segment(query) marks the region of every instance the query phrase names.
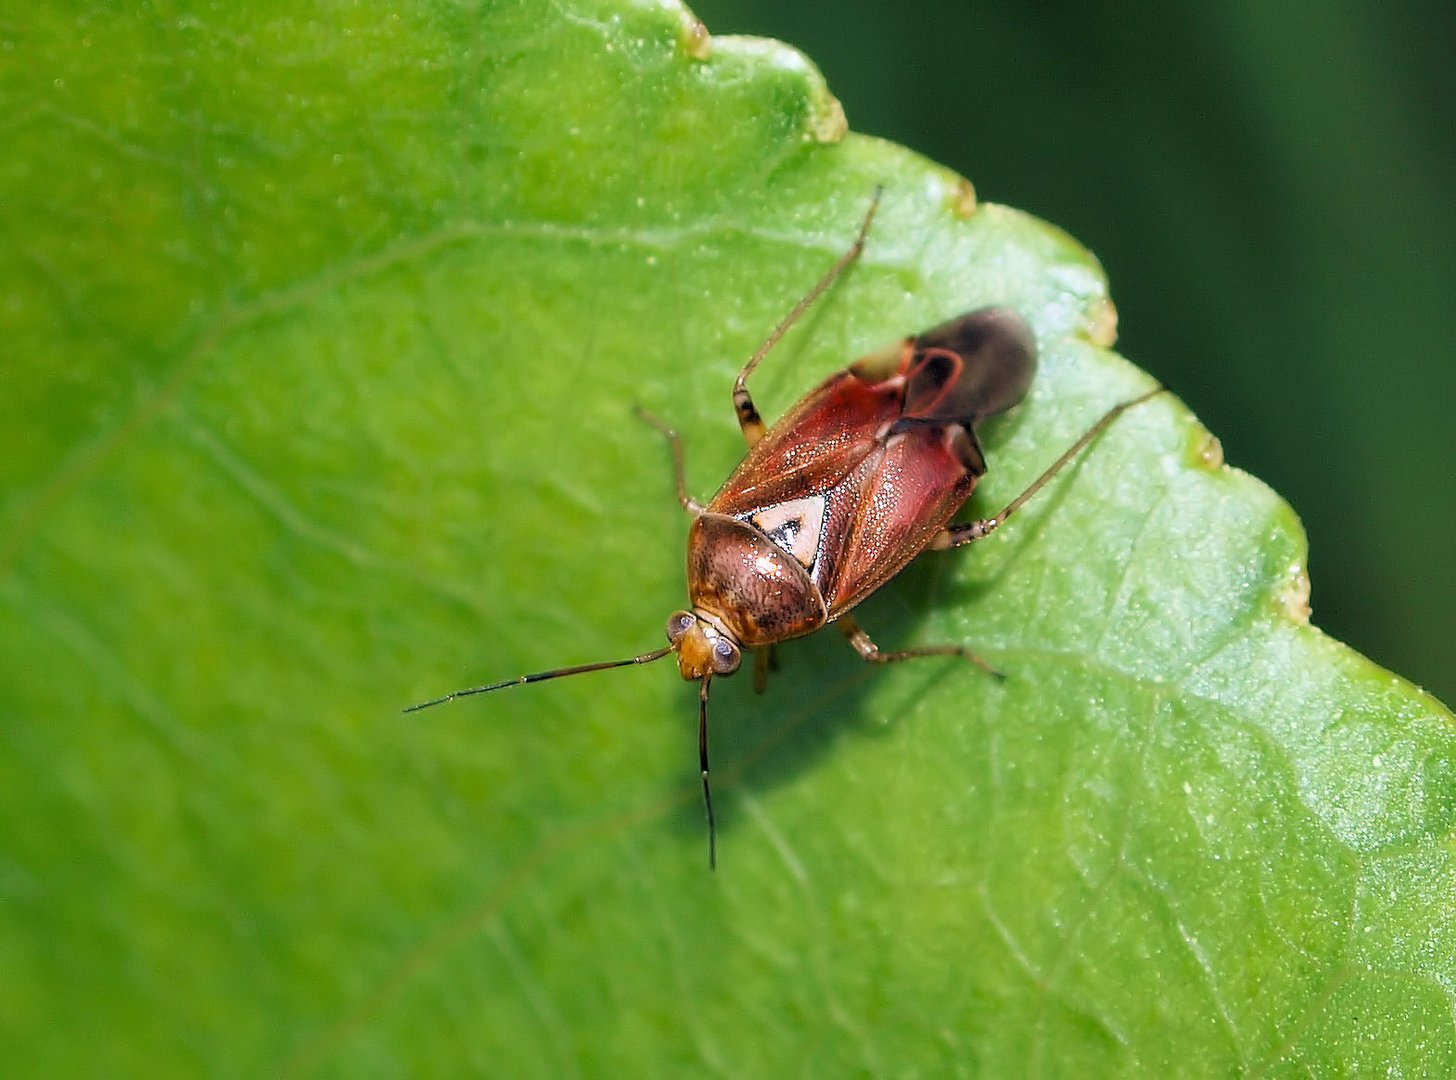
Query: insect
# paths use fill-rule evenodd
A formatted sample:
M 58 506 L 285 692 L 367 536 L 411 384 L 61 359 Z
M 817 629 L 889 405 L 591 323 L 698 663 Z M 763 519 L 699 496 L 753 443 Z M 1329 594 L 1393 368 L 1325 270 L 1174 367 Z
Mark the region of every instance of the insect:
M 1127 409 L 1160 392 L 1161 388 L 1113 407 L 995 517 L 952 523 L 988 467 L 975 430 L 980 421 L 1018 405 L 1030 386 L 1036 367 L 1034 338 L 1020 315 L 1003 308 L 979 309 L 874 353 L 831 376 L 767 428 L 748 391 L 747 380 L 789 329 L 861 254 L 879 204 L 878 191 L 851 246 L 787 315 L 741 370 L 733 387 L 733 406 L 750 452 L 706 505 L 687 494 L 681 439 L 673 429 L 639 408 L 639 414 L 664 434 L 672 448 L 678 500 L 692 517 L 686 566 L 691 606 L 668 617 L 666 647 L 629 658 L 563 667 L 458 691 L 405 709 L 408 713 L 463 697 L 572 675 L 653 662 L 675 652 L 681 676 L 699 684 L 698 758 L 709 833 L 709 865 L 716 867 L 716 825 L 709 777 L 708 704 L 712 680 L 738 671 L 745 648 L 755 652 L 756 682 L 761 690 L 775 645 L 835 622 L 865 661 L 885 663 L 929 656 L 958 656 L 995 670 L 962 645 L 931 645 L 895 651 L 880 650 L 850 612 L 925 550 L 954 548 L 983 539 L 997 529 Z

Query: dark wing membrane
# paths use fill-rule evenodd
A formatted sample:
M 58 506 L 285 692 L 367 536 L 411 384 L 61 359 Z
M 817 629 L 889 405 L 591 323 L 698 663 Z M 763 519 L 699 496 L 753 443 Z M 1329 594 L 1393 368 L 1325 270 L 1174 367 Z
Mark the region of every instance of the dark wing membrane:
M 1024 319 L 1008 309 L 988 307 L 946 322 L 913 338 L 915 356 L 905 402 L 905 416 L 959 422 L 971 427 L 980 420 L 1013 407 L 1024 397 L 1036 370 L 1035 341 Z

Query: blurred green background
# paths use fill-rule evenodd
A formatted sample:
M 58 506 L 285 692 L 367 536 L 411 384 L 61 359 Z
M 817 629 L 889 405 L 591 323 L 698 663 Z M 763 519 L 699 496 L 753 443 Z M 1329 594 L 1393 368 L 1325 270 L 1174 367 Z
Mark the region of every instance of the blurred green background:
M 1272 484 L 1295 508 L 1308 529 L 1315 624 L 1449 702 L 1456 702 L 1456 581 L 1451 550 L 1456 527 L 1456 458 L 1448 428 L 1456 403 L 1456 368 L 1449 313 L 1456 287 L 1456 14 L 1450 2 L 1373 5 L 1347 2 L 1268 3 L 1258 0 L 1209 5 L 963 2 L 700 0 L 693 7 L 712 32 L 774 36 L 801 48 L 820 66 L 855 130 L 899 141 L 967 175 L 982 199 L 1017 205 L 1067 229 L 1103 260 L 1121 316 L 1120 351 L 1171 386 L 1222 440 L 1227 460 Z

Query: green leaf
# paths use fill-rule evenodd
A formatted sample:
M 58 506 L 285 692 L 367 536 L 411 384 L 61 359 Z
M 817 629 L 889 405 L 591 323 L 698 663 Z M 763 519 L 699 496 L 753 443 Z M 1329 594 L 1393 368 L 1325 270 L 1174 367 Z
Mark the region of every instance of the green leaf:
M 805 1074 L 1444 1073 L 1454 1068 L 1456 772 L 1448 712 L 1306 624 L 1305 542 L 1291 510 L 1255 480 L 1221 464 L 1217 443 L 1169 396 L 1135 409 L 990 541 L 923 560 L 863 607 L 862 622 L 884 646 L 964 641 L 1008 673 L 1004 683 L 950 660 L 868 671 L 832 632 L 782 649 L 783 670 L 762 698 L 743 679 L 716 684 L 712 707 L 722 866 L 710 875 L 695 767 L 696 692 L 664 664 L 514 691 L 402 718 L 397 708 L 460 685 L 656 648 L 667 613 L 683 603 L 682 538 L 666 446 L 630 410 L 640 402 L 685 431 L 691 488 L 705 497 L 741 453 L 728 393 L 740 363 L 850 241 L 877 184 L 887 192 L 865 256 L 764 364 L 753 390 L 770 417 L 847 360 L 964 309 L 1006 303 L 1036 327 L 1042 370 L 1026 407 L 985 432 L 991 471 L 971 510 L 993 514 L 1110 406 L 1150 383 L 1107 349 L 1115 319 L 1099 267 L 1074 241 L 1039 221 L 974 199 L 963 180 L 898 147 L 851 134 L 811 64 L 777 43 L 711 38 L 669 2 L 494 2 L 475 12 L 451 7 L 206 10 L 166 18 L 45 11 L 0 26 L 6 147 L 0 166 L 0 315 L 7 344 L 0 485 L 0 663 L 0 1053 L 15 1075 Z

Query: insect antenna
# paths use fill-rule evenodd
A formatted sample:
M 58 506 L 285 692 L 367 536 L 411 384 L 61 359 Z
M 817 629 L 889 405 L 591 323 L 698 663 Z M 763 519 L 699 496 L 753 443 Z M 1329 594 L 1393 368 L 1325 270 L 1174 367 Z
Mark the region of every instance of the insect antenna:
M 526 675 L 492 684 L 459 690 L 438 698 L 407 707 L 401 711 L 408 713 L 443 704 L 460 697 L 486 693 L 515 686 L 608 669 L 644 664 L 659 660 L 673 651 L 672 645 L 630 658 L 565 667 Z
M 700 767 L 708 825 L 709 841 L 709 858 L 710 870 L 716 870 L 716 826 L 711 794 L 709 775 L 708 728 L 707 707 L 711 677 L 706 675 L 702 680 L 700 690 L 700 712 L 699 735 Z

